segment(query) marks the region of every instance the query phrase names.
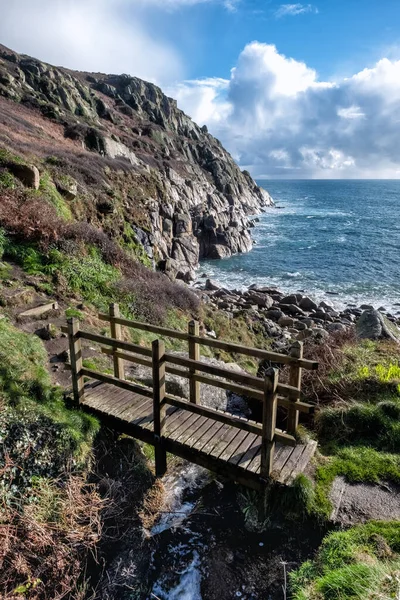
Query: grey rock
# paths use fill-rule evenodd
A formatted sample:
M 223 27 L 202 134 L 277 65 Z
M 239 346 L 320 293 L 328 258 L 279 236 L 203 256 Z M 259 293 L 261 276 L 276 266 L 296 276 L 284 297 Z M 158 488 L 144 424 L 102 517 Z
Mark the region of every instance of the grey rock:
M 280 304 L 297 305 L 299 296 L 300 296 L 301 299 L 301 295 L 296 294 L 292 294 L 284 297 L 280 300 Z
M 278 322 L 281 317 L 282 317 L 284 313 L 279 309 L 278 308 L 274 308 L 269 310 L 265 313 L 265 316 L 273 321 L 274 321 Z
M 278 325 L 279 325 L 282 327 L 293 327 L 294 323 L 294 319 L 286 316 L 282 316 L 278 321 Z
M 300 301 L 299 306 L 304 310 L 308 312 L 315 310 L 317 310 L 318 307 L 316 303 L 308 297 L 303 297 Z
M 25 186 L 33 189 L 38 190 L 40 185 L 40 175 L 38 170 L 36 166 L 32 165 L 16 164 L 12 163 L 7 165 L 9 169 Z
M 58 179 L 55 182 L 57 190 L 68 200 L 73 200 L 76 198 L 78 190 L 77 182 L 69 177 L 68 178 Z
M 361 339 L 370 339 L 374 340 L 383 339 L 389 339 L 398 343 L 400 343 L 400 330 L 388 320 L 385 316 L 375 309 L 366 309 L 356 322 L 356 329 L 357 337 Z
M 346 328 L 346 326 L 344 324 L 340 323 L 328 323 L 326 326 L 326 330 L 330 332 L 344 331 Z
M 207 278 L 205 285 L 205 289 L 208 290 L 212 291 L 221 289 L 220 288 L 220 287 L 214 280 L 208 279 Z
M 279 305 L 280 309 L 287 314 L 296 315 L 305 315 L 304 311 L 298 306 L 294 304 L 285 304 L 281 302 Z

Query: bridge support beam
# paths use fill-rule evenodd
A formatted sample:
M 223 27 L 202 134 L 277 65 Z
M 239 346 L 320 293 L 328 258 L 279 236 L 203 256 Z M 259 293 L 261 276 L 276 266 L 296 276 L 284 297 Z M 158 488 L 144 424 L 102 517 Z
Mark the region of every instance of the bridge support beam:
M 152 344 L 152 360 L 153 382 L 153 413 L 155 441 L 155 468 L 157 477 L 162 477 L 165 473 L 167 469 L 167 459 L 165 447 L 162 436 L 166 417 L 166 407 L 164 402 L 165 398 L 165 343 L 161 340 L 154 340 Z

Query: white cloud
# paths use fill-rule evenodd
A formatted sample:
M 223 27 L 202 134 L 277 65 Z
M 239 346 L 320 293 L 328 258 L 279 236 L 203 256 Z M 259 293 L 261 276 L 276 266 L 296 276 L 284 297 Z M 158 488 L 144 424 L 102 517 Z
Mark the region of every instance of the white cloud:
M 338 108 L 337 112 L 338 116 L 343 118 L 346 119 L 351 119 L 349 120 L 355 119 L 364 118 L 365 114 L 361 111 L 360 107 L 354 105 L 344 108 Z
M 293 4 L 283 4 L 276 10 L 275 14 L 276 18 L 281 18 L 287 16 L 296 16 L 302 14 L 311 12 L 318 13 L 318 9 L 310 4 L 305 5 L 298 3 Z
M 349 78 L 330 82 L 320 81 L 315 70 L 304 63 L 280 54 L 275 46 L 253 42 L 245 47 L 238 58 L 229 80 L 213 79 L 180 84 L 178 88 L 168 90 L 178 98 L 178 104 L 201 124 L 206 123 L 213 134 L 220 138 L 240 164 L 250 168 L 255 176 L 267 174 L 272 177 L 399 177 L 400 161 L 400 61 L 384 58 L 372 67 L 365 69 Z
M 0 21 L 0 38 L 4 44 L 18 51 L 35 56 L 54 64 L 82 70 L 121 73 L 126 72 L 161 83 L 181 77 L 183 73 L 183 66 L 181 58 L 172 46 L 154 36 L 146 24 L 139 6 L 140 0 L 14 0 L 2 6 L 2 15 Z

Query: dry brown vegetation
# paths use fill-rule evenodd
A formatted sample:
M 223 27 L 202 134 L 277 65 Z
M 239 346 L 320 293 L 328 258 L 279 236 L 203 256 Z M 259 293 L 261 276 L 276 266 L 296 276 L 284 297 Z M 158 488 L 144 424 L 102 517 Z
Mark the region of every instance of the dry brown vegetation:
M 94 553 L 101 534 L 101 523 L 100 516 L 104 503 L 93 485 L 89 485 L 80 477 L 71 475 L 64 484 L 51 483 L 37 490 L 37 499 L 19 511 L 9 506 L 1 506 L 0 514 L 0 600 L 19 600 L 27 597 L 31 600 L 60 600 L 67 597 L 77 600 L 85 598 L 85 574 L 81 571 L 90 553 Z

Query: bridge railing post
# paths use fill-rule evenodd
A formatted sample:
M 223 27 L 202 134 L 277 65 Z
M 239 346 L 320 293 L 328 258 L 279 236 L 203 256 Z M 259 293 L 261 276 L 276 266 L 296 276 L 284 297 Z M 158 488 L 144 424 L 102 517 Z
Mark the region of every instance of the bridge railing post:
M 163 341 L 157 339 L 152 342 L 152 360 L 153 382 L 153 414 L 155 445 L 155 458 L 156 476 L 161 477 L 165 474 L 167 467 L 166 453 L 164 443 L 162 438 L 166 415 L 165 398 L 165 345 Z
M 295 406 L 296 401 L 293 402 L 293 407 L 289 408 L 287 422 L 287 432 L 292 435 L 295 435 L 298 426 L 299 418 L 299 413 Z M 296 388 L 300 391 L 301 387 L 302 368 L 294 364 L 290 365 L 289 384 L 290 385 Z M 289 355 L 294 358 L 299 359 L 303 359 L 303 343 L 300 341 L 295 341 L 290 348 Z
M 189 357 L 191 360 L 200 361 L 200 346 L 191 336 L 199 336 L 199 323 L 193 320 L 188 323 L 189 349 Z M 189 396 L 190 402 L 196 404 L 200 404 L 200 383 L 194 379 L 197 371 L 191 367 L 189 370 Z
M 73 394 L 76 401 L 80 403 L 83 399 L 84 391 L 84 379 L 82 374 L 81 374 L 83 366 L 82 355 L 81 340 L 79 336 L 79 328 L 80 330 L 79 320 L 75 318 L 68 318 L 67 321 L 71 369 L 72 375 Z
M 109 311 L 110 327 L 111 337 L 118 340 L 122 340 L 122 330 L 121 325 L 115 322 L 115 318 L 120 318 L 120 312 L 119 305 L 115 303 L 109 304 Z M 113 356 L 114 376 L 119 379 L 125 379 L 124 368 L 124 361 L 118 357 L 119 348 L 113 348 Z
M 272 367 L 267 370 L 264 381 L 264 400 L 263 405 L 262 428 L 261 466 L 260 472 L 261 478 L 266 478 L 271 474 L 273 467 L 273 462 L 275 447 L 275 435 L 277 408 L 277 401 L 278 369 Z

